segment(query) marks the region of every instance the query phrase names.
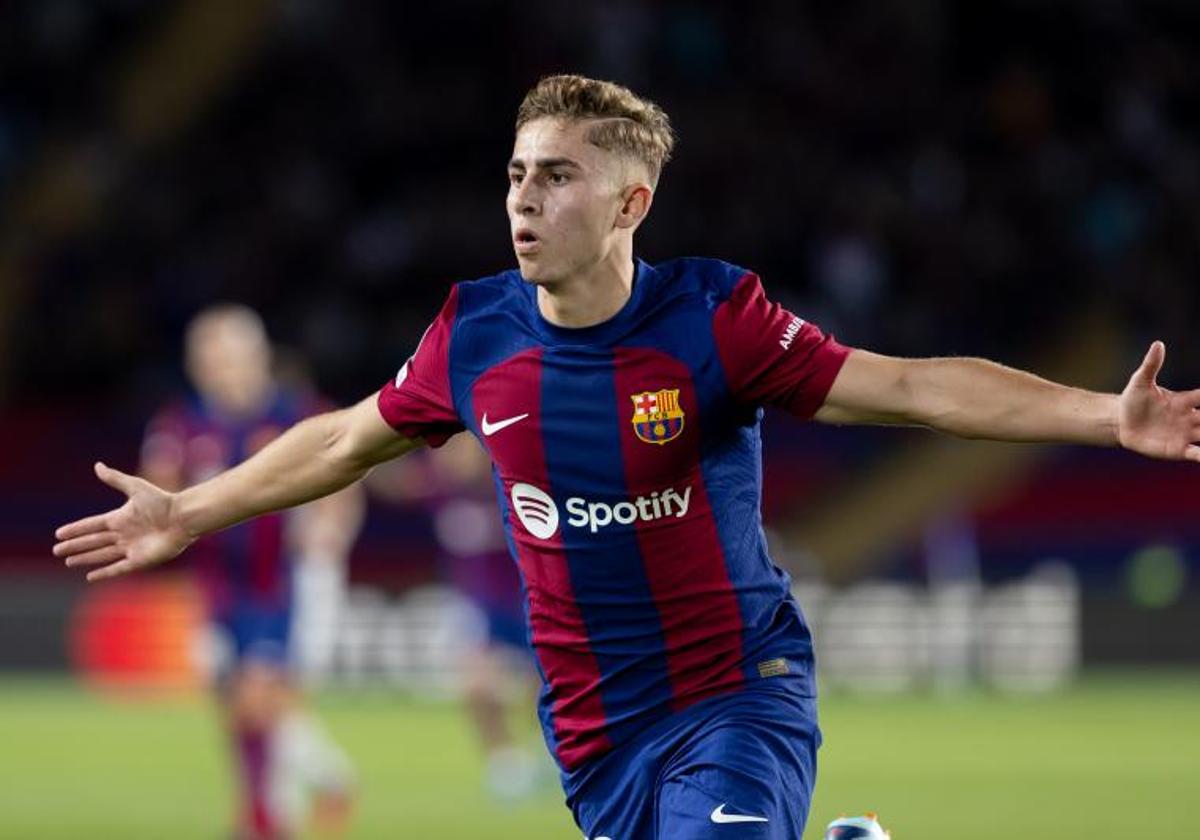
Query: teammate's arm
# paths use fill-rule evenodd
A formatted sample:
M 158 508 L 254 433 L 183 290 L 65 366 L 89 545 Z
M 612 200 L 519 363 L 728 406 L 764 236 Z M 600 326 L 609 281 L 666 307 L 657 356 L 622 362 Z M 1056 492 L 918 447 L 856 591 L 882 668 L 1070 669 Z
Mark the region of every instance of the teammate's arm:
M 122 507 L 61 526 L 56 532 L 55 555 L 66 560 L 67 566 L 96 566 L 87 576 L 89 581 L 105 579 L 164 562 L 176 556 L 199 537 L 260 514 L 301 504 L 337 491 L 362 478 L 374 465 L 416 449 L 424 442 L 399 435 L 380 415 L 375 394 L 349 408 L 311 417 L 299 423 L 244 462 L 204 482 L 178 492 L 168 492 L 151 483 L 97 463 L 97 477 L 129 497 Z
M 1065 386 L 985 360 L 968 358 L 900 359 L 858 350 L 850 352 L 815 418 L 835 424 L 898 424 L 921 425 L 961 437 L 1010 441 L 1061 442 L 1123 447 L 1155 458 L 1200 460 L 1200 390 L 1174 392 L 1157 385 L 1156 378 L 1165 358 L 1164 344 L 1155 341 L 1121 394 L 1104 394 Z

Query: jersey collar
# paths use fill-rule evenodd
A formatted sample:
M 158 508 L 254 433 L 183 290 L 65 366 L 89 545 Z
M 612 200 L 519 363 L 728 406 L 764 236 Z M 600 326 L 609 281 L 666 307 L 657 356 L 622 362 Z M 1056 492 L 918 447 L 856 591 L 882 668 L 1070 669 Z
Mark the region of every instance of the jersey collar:
M 638 321 L 656 270 L 643 261 L 635 258 L 635 275 L 630 297 L 616 314 L 602 323 L 580 328 L 563 327 L 553 324 L 542 315 L 537 305 L 536 286 L 524 282 L 528 302 L 532 310 L 535 327 L 540 336 L 549 344 L 594 345 L 610 344 L 627 334 Z

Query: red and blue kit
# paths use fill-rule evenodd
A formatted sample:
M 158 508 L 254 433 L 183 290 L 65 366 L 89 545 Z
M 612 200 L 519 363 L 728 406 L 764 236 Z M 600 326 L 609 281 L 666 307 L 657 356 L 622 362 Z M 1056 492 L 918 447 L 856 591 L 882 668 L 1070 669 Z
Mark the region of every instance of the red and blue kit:
M 548 744 L 562 768 L 568 789 L 593 762 L 657 724 L 707 701 L 755 691 L 810 699 L 815 693 L 811 637 L 786 576 L 768 557 L 761 521 L 761 413 L 766 404 L 809 418 L 822 404 L 849 351 L 812 325 L 768 300 L 756 275 L 718 260 L 686 258 L 652 266 L 638 260 L 631 298 L 613 318 L 596 326 L 568 330 L 541 317 L 534 288 L 515 270 L 455 287 L 415 353 L 378 395 L 382 417 L 401 434 L 438 446 L 461 429 L 473 432 L 490 454 L 509 549 L 520 571 L 531 644 L 544 682 L 539 711 Z
M 532 644 L 546 682 L 540 712 L 554 753 L 567 771 L 617 745 L 653 721 L 710 696 L 744 689 L 764 680 L 787 682 L 803 695 L 813 693 L 810 635 L 789 592 L 788 577 L 768 559 L 760 518 L 760 406 L 774 403 L 806 418 L 821 405 L 847 351 L 813 326 L 767 300 L 757 276 L 716 260 L 684 259 L 653 267 L 639 262 L 632 297 L 614 319 L 582 330 L 556 327 L 539 315 L 534 288 L 513 271 L 456 286 L 414 355 L 378 396 L 382 415 L 399 433 L 438 445 L 463 428 L 473 431 L 491 456 L 510 549 L 522 575 Z
M 225 629 L 237 658 L 260 658 L 286 665 L 292 600 L 292 569 L 286 541 L 286 514 L 278 513 L 261 516 L 201 539 L 189 550 L 211 620 Z M 143 445 L 142 459 L 168 465 L 176 470 L 182 484 L 188 486 L 199 483 L 255 454 L 290 426 L 325 407 L 320 400 L 301 395 L 278 391 L 262 411 L 252 417 L 234 419 L 195 396 L 169 404 L 150 421 Z

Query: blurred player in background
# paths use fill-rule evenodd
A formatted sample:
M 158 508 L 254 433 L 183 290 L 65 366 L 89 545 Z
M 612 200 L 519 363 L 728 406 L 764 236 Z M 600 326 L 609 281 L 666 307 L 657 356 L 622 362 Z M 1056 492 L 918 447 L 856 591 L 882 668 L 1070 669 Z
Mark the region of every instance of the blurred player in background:
M 299 673 L 316 673 L 330 658 L 346 558 L 362 521 L 362 503 L 358 487 L 286 514 L 273 514 L 205 538 L 196 545 L 194 566 L 210 619 L 211 662 L 224 719 L 235 747 L 243 805 L 237 836 L 249 840 L 288 837 L 311 815 L 315 828 L 329 837 L 342 833 L 350 816 L 353 781 L 348 759 L 301 704 L 296 684 Z M 200 482 L 256 453 L 290 426 L 325 407 L 309 389 L 284 386 L 272 373 L 272 348 L 259 315 L 245 306 L 217 305 L 198 314 L 188 327 L 185 342 L 186 370 L 195 393 L 165 406 L 150 423 L 142 449 L 142 473 L 153 483 L 177 490 Z
M 1156 384 L 1166 349 L 1155 341 L 1120 395 L 1082 391 L 977 358 L 904 359 L 848 348 L 768 299 L 756 274 L 715 259 L 686 258 L 653 265 L 634 259 L 634 233 L 646 217 L 674 138 L 665 112 L 623 87 L 577 76 L 547 77 L 527 95 L 518 112 L 506 204 L 519 269 L 456 285 L 414 354 L 382 390 L 353 407 L 303 421 L 245 463 L 179 494 L 97 464 L 97 477 L 129 497 L 122 507 L 60 527 L 55 553 L 99 581 L 169 560 L 199 537 L 260 514 L 325 496 L 360 479 L 375 465 L 470 430 L 493 458 L 506 536 L 522 575 L 531 642 L 544 683 L 538 711 L 576 821 L 589 838 L 691 840 L 721 836 L 791 840 L 802 836 L 815 783 L 818 731 L 812 638 L 785 574 L 770 562 L 761 525 L 761 411 L 768 404 L 830 424 L 917 424 L 964 437 L 1120 446 L 1154 457 L 1200 461 L 1200 391 L 1172 392 Z M 731 152 L 729 171 L 736 177 L 764 165 Z
M 528 705 L 535 693 L 535 677 L 523 614 L 520 574 L 509 556 L 501 523 L 497 517 L 494 481 L 489 457 L 473 439 L 459 435 L 437 451 L 417 453 L 371 475 L 370 487 L 395 502 L 421 504 L 429 513 L 437 544 L 442 577 L 474 605 L 472 626 L 461 628 L 468 641 L 468 652 L 462 664 L 462 690 L 466 708 L 485 755 L 487 790 L 496 798 L 508 802 L 529 795 L 537 788 L 539 764 L 529 750 L 513 735 L 512 720 L 514 707 Z

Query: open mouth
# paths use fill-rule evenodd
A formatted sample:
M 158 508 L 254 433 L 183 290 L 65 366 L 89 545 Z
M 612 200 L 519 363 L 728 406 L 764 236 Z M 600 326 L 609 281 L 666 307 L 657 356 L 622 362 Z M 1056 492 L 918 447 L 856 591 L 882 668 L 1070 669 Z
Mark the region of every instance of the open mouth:
M 513 239 L 515 248 L 518 254 L 526 254 L 534 252 L 538 249 L 540 242 L 536 234 L 527 229 L 519 229 L 514 234 Z

